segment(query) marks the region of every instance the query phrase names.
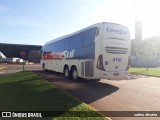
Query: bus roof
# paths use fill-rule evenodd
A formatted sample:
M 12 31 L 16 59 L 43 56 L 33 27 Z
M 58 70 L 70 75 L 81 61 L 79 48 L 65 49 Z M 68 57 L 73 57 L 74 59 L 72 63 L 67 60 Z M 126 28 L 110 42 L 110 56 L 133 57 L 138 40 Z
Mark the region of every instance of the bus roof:
M 45 45 L 52 43 L 65 38 L 69 37 L 73 35 L 81 32 L 91 28 L 96 27 L 102 24 L 113 24 L 122 26 L 127 28 L 127 27 L 116 23 L 106 22 L 99 22 L 101 23 L 97 23 L 82 29 L 72 33 L 65 35 L 61 37 L 56 38 L 52 40 L 51 40 L 44 44 Z

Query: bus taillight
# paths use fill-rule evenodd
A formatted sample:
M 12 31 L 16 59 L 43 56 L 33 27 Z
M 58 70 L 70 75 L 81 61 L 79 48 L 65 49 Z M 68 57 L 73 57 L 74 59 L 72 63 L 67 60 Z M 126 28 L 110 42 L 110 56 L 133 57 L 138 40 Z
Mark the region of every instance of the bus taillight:
M 97 68 L 100 70 L 105 71 L 103 64 L 103 55 L 99 55 L 97 62 Z

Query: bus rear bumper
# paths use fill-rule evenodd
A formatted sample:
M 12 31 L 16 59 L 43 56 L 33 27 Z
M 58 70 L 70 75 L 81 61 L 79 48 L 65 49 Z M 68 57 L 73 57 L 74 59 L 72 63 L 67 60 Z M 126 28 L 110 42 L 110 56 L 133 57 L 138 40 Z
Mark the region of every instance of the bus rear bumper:
M 128 71 L 122 71 L 118 72 L 101 72 L 101 75 L 99 77 L 102 79 L 115 80 L 120 80 L 127 79 L 128 75 Z

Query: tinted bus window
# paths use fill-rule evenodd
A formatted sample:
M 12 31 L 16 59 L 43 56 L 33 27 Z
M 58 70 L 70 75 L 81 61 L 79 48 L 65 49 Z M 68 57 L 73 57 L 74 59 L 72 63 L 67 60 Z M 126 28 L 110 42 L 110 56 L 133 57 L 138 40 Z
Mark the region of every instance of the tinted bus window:
M 46 53 L 49 52 L 49 46 L 48 44 L 45 48 L 45 51 Z
M 50 43 L 47 47 L 47 51 L 50 53 L 52 51 L 51 47 L 52 48 Z
M 55 42 L 51 44 L 51 50 L 52 52 L 56 52 L 57 50 L 57 43 Z
M 57 41 L 56 44 L 56 49 L 57 47 L 56 51 L 59 52 L 61 47 L 60 45 L 60 41 Z
M 96 31 L 96 27 L 90 29 L 86 31 L 85 30 L 85 34 L 84 45 L 86 46 L 94 42 Z
M 64 44 L 65 42 L 65 50 L 72 49 L 73 49 L 73 41 L 72 37 L 68 37 L 67 39 L 66 37 Z
M 78 34 L 77 34 L 73 36 L 74 49 L 75 48 L 82 48 L 84 45 L 84 33 L 83 32 Z
M 64 44 L 65 46 L 64 40 L 60 40 L 59 42 L 58 40 L 58 51 L 62 52 L 63 50 L 64 52 L 64 46 L 65 48 Z

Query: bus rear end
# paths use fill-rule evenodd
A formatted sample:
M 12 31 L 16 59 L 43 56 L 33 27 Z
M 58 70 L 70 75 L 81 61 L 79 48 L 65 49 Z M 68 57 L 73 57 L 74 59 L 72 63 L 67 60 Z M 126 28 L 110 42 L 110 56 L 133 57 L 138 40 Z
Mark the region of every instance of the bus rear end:
M 97 53 L 96 68 L 97 69 L 99 78 L 116 79 L 123 79 L 127 78 L 129 65 L 130 53 L 131 42 L 130 37 L 129 30 L 125 27 L 121 25 L 109 23 L 103 23 L 103 24 L 100 31 L 100 36 L 101 36 L 99 40 L 99 49 Z

